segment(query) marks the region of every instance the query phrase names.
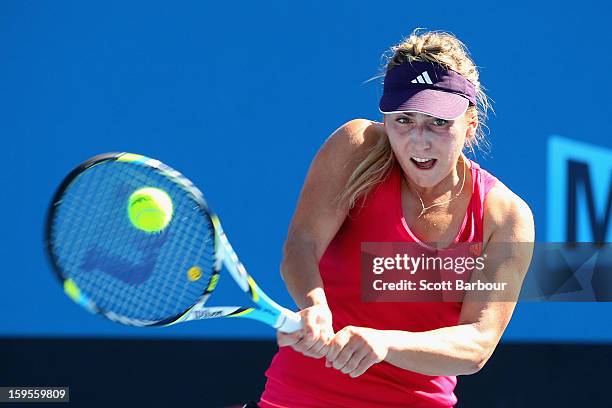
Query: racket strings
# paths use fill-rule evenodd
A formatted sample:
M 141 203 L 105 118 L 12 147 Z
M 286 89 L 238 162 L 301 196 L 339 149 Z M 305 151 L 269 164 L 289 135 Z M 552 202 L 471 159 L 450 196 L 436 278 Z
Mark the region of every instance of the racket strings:
M 154 310 L 163 310 L 162 307 L 174 300 L 174 306 L 170 309 L 177 310 L 183 307 L 181 300 L 186 297 L 193 298 L 201 295 L 201 287 L 194 291 L 194 285 L 183 285 L 181 292 L 178 296 L 172 296 L 178 293 L 177 285 L 179 284 L 179 280 L 174 280 L 166 279 L 161 275 L 156 275 L 151 279 L 159 279 L 162 286 L 160 293 L 171 293 L 171 298 L 163 298 L 156 296 L 155 292 L 148 294 L 147 299 L 141 299 L 138 295 L 140 292 L 144 297 L 144 291 L 135 292 L 136 299 L 132 301 L 126 297 L 124 308 L 120 306 L 118 311 L 122 314 L 126 313 L 125 309 L 134 308 L 138 306 L 142 309 L 150 302 L 156 302 L 150 307 Z M 108 299 L 110 294 L 121 289 L 117 280 L 105 274 L 97 274 L 89 276 L 98 278 L 88 286 L 98 287 L 106 292 L 101 293 L 100 299 Z M 194 247 L 200 248 L 198 254 L 196 254 L 196 259 L 206 259 L 206 264 L 212 264 L 215 260 L 211 257 L 206 257 L 206 241 L 214 238 L 206 230 L 206 235 L 202 243 L 196 239 L 190 244 Z M 172 252 L 185 252 L 184 246 L 179 240 L 175 240 L 168 250 Z M 183 258 L 178 270 L 189 270 L 188 258 Z M 173 288 L 168 289 L 168 282 L 174 282 Z M 142 310 L 142 313 L 135 314 L 147 314 L 147 310 Z M 101 308 L 108 307 L 104 304 L 99 304 Z M 163 270 L 164 266 L 161 263 L 158 267 Z M 196 231 L 194 237 L 200 236 Z M 73 269 L 79 265 L 72 265 Z M 190 233 L 185 230 L 185 234 Z M 80 252 L 77 248 L 76 252 Z
M 142 306 L 147 304 L 147 302 L 142 299 L 135 299 L 138 301 L 134 302 L 130 302 L 128 298 L 126 303 L 129 307 L 131 303 L 135 305 L 140 305 L 142 308 Z M 148 299 L 149 301 L 157 299 L 158 301 L 155 307 L 159 310 L 159 302 L 165 300 L 155 296 L 151 296 L 151 299 Z M 108 289 L 114 290 L 114 288 L 112 288 L 110 284 Z M 163 282 L 168 282 L 168 280 L 164 280 Z M 162 293 L 164 292 L 162 289 Z
M 213 272 L 214 256 L 214 231 L 209 219 L 201 213 L 198 200 L 180 185 L 158 171 L 141 164 L 109 162 L 94 166 L 81 175 L 71 184 L 60 202 L 53 228 L 52 240 L 57 243 L 65 243 L 54 248 L 61 270 L 103 311 L 132 319 L 148 321 L 159 321 L 182 312 L 201 297 Z M 159 234 L 148 234 L 138 230 L 129 223 L 126 206 L 129 195 L 135 190 L 144 186 L 152 186 L 165 190 L 172 197 L 175 208 L 173 219 L 165 231 Z M 202 277 L 194 281 L 188 279 L 187 272 L 191 266 L 201 267 Z M 145 265 L 140 274 L 130 274 L 137 269 L 119 270 L 126 265 Z

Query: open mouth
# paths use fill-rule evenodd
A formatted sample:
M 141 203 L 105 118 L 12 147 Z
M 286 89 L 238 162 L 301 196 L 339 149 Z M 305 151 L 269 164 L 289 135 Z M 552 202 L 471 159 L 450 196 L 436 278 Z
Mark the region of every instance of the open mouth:
M 427 170 L 432 169 L 435 164 L 437 160 L 438 159 L 429 158 L 425 158 L 411 157 L 411 162 L 419 169 L 423 170 Z

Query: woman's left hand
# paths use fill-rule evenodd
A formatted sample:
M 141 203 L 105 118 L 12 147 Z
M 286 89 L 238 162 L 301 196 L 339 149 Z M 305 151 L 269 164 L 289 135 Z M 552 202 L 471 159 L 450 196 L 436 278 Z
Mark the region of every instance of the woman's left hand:
M 374 329 L 362 327 L 348 326 L 337 332 L 328 345 L 328 352 L 326 356 L 326 367 L 332 367 L 354 378 L 363 374 L 371 366 L 384 360 L 388 352 L 388 346 L 381 331 Z

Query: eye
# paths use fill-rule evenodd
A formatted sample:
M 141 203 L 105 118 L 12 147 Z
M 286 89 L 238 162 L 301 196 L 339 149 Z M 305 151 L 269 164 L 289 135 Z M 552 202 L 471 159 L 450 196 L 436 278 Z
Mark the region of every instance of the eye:
M 403 116 L 396 119 L 397 122 L 403 124 L 410 123 L 411 121 L 411 119 L 409 117 Z
M 447 125 L 448 121 L 444 119 L 437 118 L 435 119 L 434 119 L 433 123 L 437 126 L 443 127 L 443 126 Z

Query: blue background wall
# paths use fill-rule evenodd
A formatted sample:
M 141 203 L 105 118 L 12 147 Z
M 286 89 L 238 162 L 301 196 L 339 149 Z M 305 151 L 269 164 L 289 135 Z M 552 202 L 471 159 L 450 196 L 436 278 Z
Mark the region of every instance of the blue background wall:
M 254 322 L 211 321 L 161 329 L 131 329 L 87 314 L 64 296 L 46 263 L 42 247 L 42 228 L 45 210 L 58 183 L 72 167 L 88 157 L 105 151 L 130 151 L 158 158 L 184 173 L 201 188 L 220 217 L 234 247 L 260 285 L 281 303 L 292 305 L 277 272 L 287 227 L 309 162 L 325 138 L 345 121 L 358 117 L 380 120 L 377 104 L 382 88 L 380 81 L 364 82 L 379 73 L 382 53 L 417 27 L 451 31 L 466 43 L 481 70 L 481 79 L 495 102 L 496 115 L 489 118 L 492 153 L 477 160 L 529 203 L 535 215 L 539 242 L 556 237 L 546 237 L 547 181 L 547 141 L 552 134 L 611 150 L 610 129 L 612 83 L 607 78 L 612 57 L 607 48 L 612 7 L 606 3 L 515 2 L 511 6 L 482 1 L 375 7 L 373 2 L 356 0 L 341 2 L 98 2 L 5 1 L 0 4 L 0 137 L 2 141 L 2 233 L 0 279 L 0 336 L 116 336 L 273 338 L 274 332 Z M 504 341 L 612 341 L 611 304 L 520 304 L 504 337 Z M 220 290 L 233 290 L 227 278 Z

